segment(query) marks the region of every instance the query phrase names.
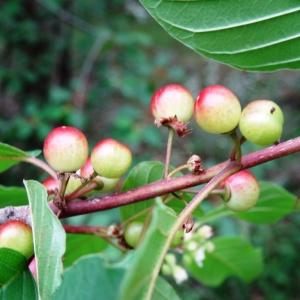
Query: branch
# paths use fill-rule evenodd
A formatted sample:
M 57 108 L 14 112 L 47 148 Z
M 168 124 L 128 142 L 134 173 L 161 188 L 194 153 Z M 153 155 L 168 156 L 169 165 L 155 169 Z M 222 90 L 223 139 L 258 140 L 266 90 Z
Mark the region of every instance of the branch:
M 77 200 L 68 203 L 61 217 L 67 217 L 100 211 L 130 204 L 166 194 L 201 184 L 208 182 L 211 178 L 215 176 L 231 162 L 229 160 L 208 169 L 200 175 L 189 174 L 173 179 L 165 179 L 122 193 L 86 200 Z M 274 146 L 269 147 L 243 156 L 241 160 L 241 169 L 247 169 L 266 162 L 272 160 L 292 154 L 300 151 L 300 137 L 286 141 Z M 56 207 L 52 206 L 52 210 L 56 211 Z

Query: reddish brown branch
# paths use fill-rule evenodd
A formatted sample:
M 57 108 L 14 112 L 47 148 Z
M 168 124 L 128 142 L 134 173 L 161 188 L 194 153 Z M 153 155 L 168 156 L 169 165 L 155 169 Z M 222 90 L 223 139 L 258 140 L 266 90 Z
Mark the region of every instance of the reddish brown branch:
M 92 226 L 83 226 L 67 225 L 63 225 L 64 228 L 67 233 L 71 233 L 90 234 L 100 234 L 107 231 L 107 229 L 106 227 Z
M 97 211 L 106 210 L 144 200 L 194 186 L 208 182 L 213 177 L 221 171 L 230 161 L 226 161 L 222 163 L 210 168 L 200 175 L 189 174 L 173 179 L 165 179 L 122 193 L 86 200 L 80 200 L 69 202 L 60 217 L 65 217 L 89 213 Z M 257 165 L 300 151 L 300 137 L 286 141 L 274 146 L 269 147 L 243 156 L 241 160 L 242 169 L 250 168 Z

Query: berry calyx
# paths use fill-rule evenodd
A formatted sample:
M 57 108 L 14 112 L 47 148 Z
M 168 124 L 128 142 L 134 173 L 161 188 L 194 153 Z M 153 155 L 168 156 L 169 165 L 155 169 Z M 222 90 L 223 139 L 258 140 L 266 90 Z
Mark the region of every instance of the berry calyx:
M 0 226 L 0 248 L 8 248 L 16 251 L 20 253 L 28 259 L 32 256 L 34 251 L 33 246 L 32 232 L 31 227 L 24 223 L 20 221 L 8 221 Z
M 256 100 L 251 102 L 243 109 L 239 125 L 240 130 L 244 137 L 248 140 L 255 144 L 263 146 L 270 145 L 280 140 L 281 135 L 284 121 L 284 117 L 282 112 L 279 106 L 275 102 L 268 100 Z
M 119 178 L 124 175 L 130 166 L 132 161 L 132 157 L 131 152 L 127 146 L 113 139 L 105 139 L 99 142 L 93 149 L 91 155 L 91 162 L 94 169 L 99 175 L 109 178 Z
M 211 133 L 218 134 L 227 133 L 231 131 L 236 128 L 239 122 L 241 114 L 241 106 L 239 101 L 236 95 L 229 89 L 223 86 L 219 85 L 212 85 L 203 89 L 199 94 L 196 101 L 194 110 L 195 114 L 195 118 L 198 125 L 205 131 Z
M 43 150 L 45 158 L 49 165 L 55 170 L 59 172 L 73 172 L 80 168 L 85 162 L 87 158 L 88 154 L 88 143 L 86 138 L 84 134 L 78 129 L 74 127 L 66 126 L 62 126 L 54 129 L 49 133 L 44 142 L 44 146 Z
M 57 190 L 58 192 L 59 184 L 58 180 L 53 178 L 54 177 L 49 177 L 47 178 L 42 182 L 47 191 L 48 195 L 56 194 L 55 193 Z
M 257 203 L 259 196 L 259 186 L 258 182 L 253 174 L 248 170 L 243 170 L 232 175 L 225 179 L 221 186 L 225 188 L 227 192 L 224 200 L 227 207 L 232 210 L 237 211 L 244 211 L 249 209 L 253 207 Z
M 136 221 L 132 221 L 134 222 L 129 223 L 125 229 L 124 236 L 126 243 L 133 248 L 135 248 L 137 247 L 140 240 L 141 235 L 143 230 L 143 223 Z
M 173 83 L 174 84 L 169 84 L 162 87 L 155 92 L 151 99 L 151 110 L 152 114 L 157 121 L 160 122 L 165 119 L 168 119 L 176 117 L 178 121 L 187 122 L 192 117 L 193 111 L 194 102 L 193 97 L 187 89 L 181 85 Z

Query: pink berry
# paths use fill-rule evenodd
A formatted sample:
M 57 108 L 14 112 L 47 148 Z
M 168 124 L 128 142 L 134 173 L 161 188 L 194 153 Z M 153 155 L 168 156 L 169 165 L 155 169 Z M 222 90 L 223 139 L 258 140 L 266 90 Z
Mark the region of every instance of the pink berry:
M 33 254 L 33 245 L 32 232 L 31 227 L 20 221 L 13 221 L 9 221 L 1 225 L 0 226 L 0 248 L 8 248 L 16 251 L 20 253 L 27 258 L 30 258 Z
M 119 178 L 124 175 L 130 166 L 132 161 L 132 156 L 131 152 L 127 146 L 113 139 L 109 138 L 110 139 L 105 139 L 99 142 L 93 149 L 91 155 L 91 162 L 94 169 L 99 175 L 109 178 Z
M 53 177 L 49 177 L 47 178 L 42 182 L 45 187 L 47 190 L 48 195 L 52 195 L 53 194 L 57 191 L 59 187 L 59 183 L 57 179 L 54 179 Z
M 29 269 L 32 275 L 35 280 L 37 279 L 37 269 L 35 257 L 33 257 L 33 258 L 28 266 Z
M 228 193 L 227 198 L 224 199 L 227 207 L 235 211 L 243 211 L 247 210 L 251 208 L 255 205 L 258 200 L 259 196 L 259 184 L 257 180 L 253 174 L 248 170 L 243 170 L 236 173 L 226 178 L 222 184 L 226 189 Z
M 184 87 L 176 83 L 166 85 L 157 90 L 152 97 L 151 102 L 151 111 L 156 120 L 167 119 L 172 118 L 176 116 L 179 121 L 186 122 L 192 117 L 193 111 L 194 102 L 193 97 L 189 91 Z
M 44 154 L 45 158 L 51 167 L 55 170 L 61 172 L 73 172 L 79 169 L 85 162 L 87 158 L 88 154 L 88 143 L 86 138 L 84 134 L 78 129 L 74 127 L 65 126 L 61 126 L 54 129 L 49 133 L 44 142 Z
M 196 101 L 195 106 L 195 117 L 198 124 L 204 131 L 217 134 L 226 133 L 232 131 L 238 124 L 240 119 L 241 113 L 241 108 L 240 103 L 238 99 L 234 93 L 229 89 L 223 86 L 219 85 L 213 85 L 205 88 L 200 92 Z

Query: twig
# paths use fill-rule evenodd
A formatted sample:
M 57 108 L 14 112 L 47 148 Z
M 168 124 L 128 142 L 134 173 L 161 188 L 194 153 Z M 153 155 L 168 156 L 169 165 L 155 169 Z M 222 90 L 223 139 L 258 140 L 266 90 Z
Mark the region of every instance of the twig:
M 35 157 L 29 157 L 25 158 L 21 161 L 26 162 L 32 164 L 47 172 L 49 175 L 55 179 L 57 179 L 57 175 L 55 171 L 47 164 L 43 161 Z
M 164 178 L 166 178 L 168 177 L 168 173 L 169 169 L 171 155 L 172 149 L 173 140 L 174 134 L 174 130 L 172 128 L 168 128 L 168 138 L 166 152 L 165 161 Z

